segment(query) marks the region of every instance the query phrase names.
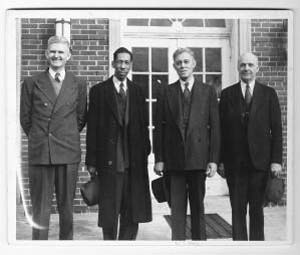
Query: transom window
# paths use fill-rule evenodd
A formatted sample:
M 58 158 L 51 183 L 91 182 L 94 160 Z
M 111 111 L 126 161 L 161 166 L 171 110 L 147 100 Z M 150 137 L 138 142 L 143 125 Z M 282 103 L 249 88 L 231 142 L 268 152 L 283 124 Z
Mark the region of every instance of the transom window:
M 216 27 L 223 28 L 226 26 L 225 19 L 183 19 L 177 18 L 165 19 L 161 18 L 159 19 L 155 18 L 153 19 L 133 18 L 129 18 L 128 20 L 127 18 L 127 26 L 157 26 L 170 27 L 175 23 L 179 23 L 184 27 Z

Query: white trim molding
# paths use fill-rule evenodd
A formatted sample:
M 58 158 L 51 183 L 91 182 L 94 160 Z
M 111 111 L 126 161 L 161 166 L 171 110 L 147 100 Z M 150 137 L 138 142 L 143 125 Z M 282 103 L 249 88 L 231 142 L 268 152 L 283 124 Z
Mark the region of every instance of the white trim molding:
M 243 53 L 252 51 L 251 50 L 251 19 L 239 19 L 238 22 L 239 41 L 238 49 L 239 49 L 238 55 L 240 55 Z
M 121 27 L 120 20 L 118 19 L 109 19 L 109 78 L 113 73 L 114 71 L 112 67 L 111 63 L 113 59 L 113 55 L 112 57 L 113 52 L 121 46 Z

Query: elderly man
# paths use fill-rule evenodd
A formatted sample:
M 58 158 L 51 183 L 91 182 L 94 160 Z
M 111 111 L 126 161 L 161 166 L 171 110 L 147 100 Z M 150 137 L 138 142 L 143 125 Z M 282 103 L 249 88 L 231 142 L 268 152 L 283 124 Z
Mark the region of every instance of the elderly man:
M 48 47 L 45 53 L 46 58 L 49 64 L 49 68 L 43 72 L 37 75 L 26 79 L 22 85 L 20 109 L 20 119 L 22 127 L 28 138 L 29 184 L 32 206 L 33 225 L 32 239 L 44 240 L 48 238 L 48 232 L 53 192 L 54 185 L 55 189 L 58 210 L 59 214 L 59 224 L 60 228 L 59 239 L 64 240 L 73 239 L 73 199 L 75 194 L 78 166 L 81 159 L 80 140 L 80 132 L 83 128 L 85 124 L 86 108 L 86 85 L 71 73 L 65 70 L 65 66 L 71 55 L 68 41 L 65 37 L 54 36 L 49 38 L 48 43 Z
M 274 175 L 278 176 L 281 171 L 282 153 L 282 137 L 281 114 L 278 99 L 275 90 L 256 81 L 256 75 L 259 69 L 257 57 L 251 53 L 245 53 L 239 57 L 238 64 L 238 69 L 240 76 L 239 82 L 223 90 L 221 94 L 220 105 L 221 135 L 222 142 L 221 159 L 219 170 L 220 175 L 226 176 L 229 190 L 232 212 L 233 240 L 248 240 L 246 221 L 247 209 L 247 205 L 249 205 L 249 215 L 250 219 L 249 236 L 249 240 L 264 240 L 264 221 L 263 208 L 265 191 L 267 182 L 270 172 Z
M 179 80 L 172 84 L 166 87 L 158 101 L 158 107 L 157 122 L 155 130 L 154 142 L 155 164 L 154 170 L 159 176 L 164 171 L 170 179 L 170 186 L 172 230 L 172 240 L 186 240 L 185 234 L 187 201 L 189 197 L 191 213 L 191 220 L 192 240 L 206 240 L 206 234 L 204 216 L 204 206 L 205 186 L 206 176 L 212 177 L 216 172 L 219 155 L 220 143 L 220 137 L 219 116 L 217 98 L 214 88 L 203 83 L 195 79 L 193 73 L 196 63 L 193 52 L 188 48 L 179 48 L 173 53 L 174 67 L 178 74 Z

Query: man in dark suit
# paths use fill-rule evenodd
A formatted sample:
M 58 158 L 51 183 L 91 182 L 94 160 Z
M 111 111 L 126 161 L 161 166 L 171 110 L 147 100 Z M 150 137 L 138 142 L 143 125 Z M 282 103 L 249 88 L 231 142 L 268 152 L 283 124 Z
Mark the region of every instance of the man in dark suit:
M 112 63 L 114 70 L 114 75 L 107 80 L 92 87 L 90 94 L 87 128 L 87 150 L 86 161 L 88 172 L 92 175 L 97 174 L 100 181 L 99 215 L 98 222 L 99 227 L 102 227 L 104 240 L 135 240 L 138 232 L 138 223 L 143 222 L 148 222 L 152 220 L 151 202 L 149 188 L 149 181 L 147 167 L 147 158 L 150 151 L 150 146 L 148 133 L 146 107 L 145 99 L 139 86 L 131 82 L 127 77 L 132 65 L 132 52 L 122 47 L 115 51 Z M 118 232 L 118 221 L 120 219 L 119 235 Z
M 282 151 L 282 132 L 280 107 L 276 93 L 274 89 L 261 84 L 256 79 L 256 74 L 259 70 L 257 57 L 251 53 L 246 53 L 241 55 L 238 61 L 238 68 L 241 81 L 223 90 L 221 94 L 220 105 L 221 135 L 222 140 L 221 159 L 221 163 L 218 171 L 221 176 L 226 176 L 229 190 L 232 212 L 233 240 L 248 240 L 246 221 L 247 205 L 249 205 L 249 214 L 250 222 L 249 226 L 250 240 L 264 240 L 264 221 L 263 208 L 265 191 L 267 182 L 270 172 L 277 176 L 281 173 Z
M 206 234 L 204 216 L 204 208 L 205 184 L 206 176 L 212 177 L 216 173 L 219 154 L 220 140 L 219 114 L 216 93 L 213 87 L 207 85 L 195 79 L 193 75 L 193 71 L 196 65 L 193 52 L 187 48 L 178 48 L 173 55 L 174 64 L 173 65 L 179 76 L 179 80 L 174 83 L 167 86 L 158 100 L 158 106 L 157 121 L 155 129 L 154 141 L 155 165 L 154 170 L 160 176 L 163 171 L 170 177 L 170 197 L 172 228 L 172 240 L 185 240 L 185 233 L 187 202 L 187 197 L 189 198 L 191 213 L 192 240 L 206 240 Z
M 48 239 L 48 232 L 53 192 L 53 186 L 55 188 L 60 228 L 59 239 L 64 240 L 73 239 L 73 199 L 75 194 L 78 166 L 81 159 L 80 140 L 80 132 L 83 128 L 85 124 L 86 106 L 86 85 L 71 73 L 65 71 L 65 64 L 71 57 L 68 40 L 64 37 L 54 36 L 49 38 L 48 45 L 45 55 L 49 64 L 49 68 L 45 71 L 35 76 L 26 79 L 22 85 L 21 93 L 20 114 L 20 119 L 22 127 L 28 138 L 29 184 L 32 206 L 33 227 L 32 238 L 42 240 Z

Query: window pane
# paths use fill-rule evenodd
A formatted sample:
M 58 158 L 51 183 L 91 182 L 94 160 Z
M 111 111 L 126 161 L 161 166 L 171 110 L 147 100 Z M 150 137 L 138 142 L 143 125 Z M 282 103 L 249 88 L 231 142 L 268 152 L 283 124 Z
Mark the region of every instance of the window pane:
M 168 75 L 153 75 L 152 78 L 152 98 L 157 98 L 157 96 L 160 91 L 162 87 L 168 85 Z
M 148 23 L 149 19 L 127 19 L 127 25 L 130 26 L 148 26 Z
M 136 74 L 132 75 L 132 81 L 136 84 L 141 87 L 145 97 L 148 98 L 149 98 L 149 88 L 148 90 L 149 86 L 149 80 L 148 75 L 139 75 Z
M 202 72 L 203 68 L 202 57 L 202 48 L 190 48 L 194 53 L 195 58 L 196 62 L 197 62 L 196 67 L 194 71 L 197 72 Z
M 205 19 L 205 27 L 225 27 L 225 19 Z
M 158 96 L 162 91 L 162 87 L 168 85 L 168 75 L 153 75 L 152 78 L 152 96 L 153 98 L 157 98 Z M 156 119 L 157 113 L 156 115 L 157 110 L 157 106 L 156 102 L 153 102 L 152 105 L 152 112 L 153 124 L 155 127 Z
M 172 22 L 168 19 L 151 19 L 150 24 L 152 26 L 172 26 Z
M 203 27 L 203 19 L 187 19 L 183 21 L 182 24 L 185 27 Z
M 214 87 L 216 91 L 218 98 L 220 97 L 222 86 L 221 75 L 207 75 L 206 78 L 206 83 Z
M 203 82 L 203 75 L 199 74 L 194 74 L 195 79 L 198 81 Z
M 152 48 L 152 72 L 167 72 L 168 70 L 168 49 L 166 48 Z
M 136 72 L 137 71 L 147 71 L 149 70 L 148 63 L 148 53 L 149 49 L 147 48 L 137 48 L 133 47 L 132 49 L 133 57 L 133 66 L 132 70 Z
M 206 72 L 221 72 L 221 48 L 206 48 L 205 51 L 206 68 Z

